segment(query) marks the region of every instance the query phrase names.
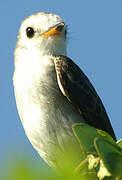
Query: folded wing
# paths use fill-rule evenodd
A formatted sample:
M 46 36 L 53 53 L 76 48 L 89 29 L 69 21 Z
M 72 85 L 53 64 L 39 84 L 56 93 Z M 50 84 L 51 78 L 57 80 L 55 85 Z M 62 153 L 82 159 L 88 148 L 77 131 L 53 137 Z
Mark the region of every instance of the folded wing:
M 57 56 L 55 59 L 55 67 L 57 75 L 58 84 L 64 96 L 66 96 L 69 101 L 74 105 L 77 110 L 84 118 L 86 122 L 87 123 L 95 128 L 103 130 L 107 132 L 116 140 L 116 138 L 112 127 L 105 109 L 103 105 L 101 100 L 97 94 L 94 88 L 86 76 L 80 68 L 70 59 L 65 56 Z

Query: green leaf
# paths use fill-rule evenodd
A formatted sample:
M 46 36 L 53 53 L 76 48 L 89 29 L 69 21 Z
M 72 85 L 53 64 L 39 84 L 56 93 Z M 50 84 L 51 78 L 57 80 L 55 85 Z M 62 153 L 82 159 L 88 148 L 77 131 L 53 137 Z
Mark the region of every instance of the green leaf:
M 83 174 L 88 172 L 88 158 L 84 159 L 75 169 L 75 172 L 78 173 Z
M 78 141 L 80 145 L 81 149 L 87 153 L 95 153 L 96 151 L 94 147 L 94 138 L 97 137 L 102 137 L 96 132 L 98 131 L 94 128 L 84 123 L 81 123 L 77 124 L 73 124 L 72 128 L 75 136 L 76 136 L 76 138 Z
M 116 142 L 111 136 L 111 135 L 106 132 L 102 130 L 97 129 L 98 134 L 102 135 L 100 136 L 102 137 L 106 140 L 114 144 L 116 144 Z
M 73 124 L 72 128 L 75 136 L 76 136 L 76 138 L 78 141 L 80 145 L 81 149 L 87 153 L 95 153 L 96 151 L 95 147 L 94 146 L 94 139 L 97 137 L 102 138 L 114 144 L 116 144 L 116 142 L 114 140 L 108 133 L 101 130 L 95 129 L 94 127 L 87 125 L 89 124 L 82 123 L 78 123 L 80 124 Z
M 96 173 L 90 172 L 89 172 L 83 176 L 81 176 L 81 180 L 99 180 L 99 178 L 98 178 Z M 83 179 L 84 178 L 86 179 Z
M 94 145 L 95 143 L 95 147 L 97 151 L 105 166 L 108 170 L 113 176 L 122 176 L 122 153 L 120 148 L 113 144 L 101 138 L 95 138 Z
M 122 150 L 122 139 L 120 139 L 117 143 L 117 144 Z

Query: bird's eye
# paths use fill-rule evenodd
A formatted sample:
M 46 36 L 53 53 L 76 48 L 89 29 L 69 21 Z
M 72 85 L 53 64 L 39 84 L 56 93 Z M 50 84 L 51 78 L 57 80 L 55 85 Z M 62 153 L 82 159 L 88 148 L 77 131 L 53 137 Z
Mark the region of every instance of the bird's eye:
M 35 32 L 33 28 L 32 27 L 28 27 L 26 30 L 26 33 L 28 38 L 32 38 L 33 37 Z

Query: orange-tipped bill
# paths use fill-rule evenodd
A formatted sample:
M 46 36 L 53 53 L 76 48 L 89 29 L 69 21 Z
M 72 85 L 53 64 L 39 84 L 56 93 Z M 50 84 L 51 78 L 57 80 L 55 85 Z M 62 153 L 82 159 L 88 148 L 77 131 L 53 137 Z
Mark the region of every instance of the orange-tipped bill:
M 52 27 L 48 30 L 45 32 L 41 34 L 41 36 L 48 37 L 49 36 L 53 36 L 57 35 L 58 36 L 62 34 L 62 30 L 63 30 L 65 24 L 63 23 L 64 22 L 60 23 Z

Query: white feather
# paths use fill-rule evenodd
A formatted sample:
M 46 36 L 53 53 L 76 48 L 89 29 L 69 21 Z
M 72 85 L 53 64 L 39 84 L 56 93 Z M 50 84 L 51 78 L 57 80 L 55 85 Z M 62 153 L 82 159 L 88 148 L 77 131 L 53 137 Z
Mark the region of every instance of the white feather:
M 53 166 L 55 166 L 55 162 L 52 162 L 52 157 L 56 158 L 56 152 L 52 152 L 55 147 L 59 149 L 64 147 L 63 144 L 68 139 L 73 140 L 73 136 L 71 127 L 73 122 L 81 121 L 81 118 L 74 108 L 62 93 L 60 90 L 61 87 L 59 82 L 59 87 L 58 85 L 54 62 L 55 55 L 66 55 L 66 40 L 63 32 L 60 37 L 51 37 L 45 38 L 40 36 L 40 33 L 45 31 L 52 26 L 63 21 L 60 17 L 55 15 L 42 13 L 37 14 L 29 17 L 30 18 L 25 19 L 21 26 L 18 38 L 17 46 L 15 52 L 15 67 L 14 78 L 13 76 L 15 94 L 18 111 L 26 133 L 29 139 L 33 145 L 40 154 L 47 162 Z M 32 26 L 36 31 L 35 36 L 30 39 L 26 36 L 26 28 Z

